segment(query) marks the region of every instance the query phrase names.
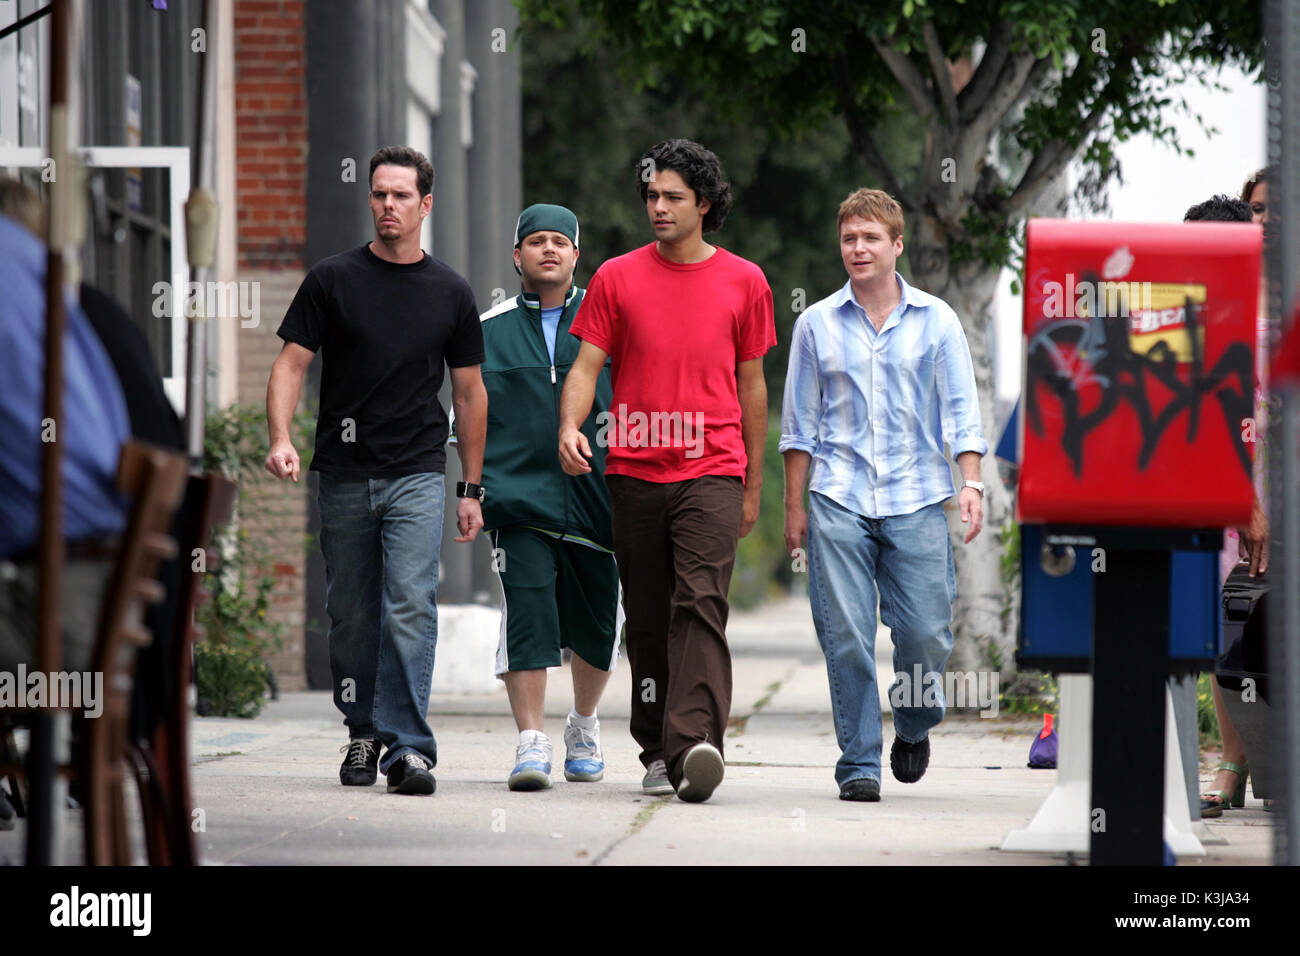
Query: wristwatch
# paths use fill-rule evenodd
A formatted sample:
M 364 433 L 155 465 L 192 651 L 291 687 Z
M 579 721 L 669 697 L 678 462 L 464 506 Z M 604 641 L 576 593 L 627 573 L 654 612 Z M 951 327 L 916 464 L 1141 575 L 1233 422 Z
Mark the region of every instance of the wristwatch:
M 458 481 L 456 487 L 456 496 L 459 498 L 476 498 L 481 504 L 485 498 L 485 490 L 483 486 L 479 484 Z
M 985 487 L 982 482 L 969 480 L 964 480 L 962 487 L 965 488 L 971 488 L 980 493 L 981 497 L 983 497 L 985 492 Z

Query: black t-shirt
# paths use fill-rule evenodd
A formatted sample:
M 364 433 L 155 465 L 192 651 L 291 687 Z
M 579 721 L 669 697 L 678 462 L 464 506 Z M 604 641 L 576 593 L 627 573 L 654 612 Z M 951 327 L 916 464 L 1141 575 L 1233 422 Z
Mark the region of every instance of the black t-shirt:
M 280 337 L 322 355 L 321 397 L 312 469 L 334 476 L 356 478 L 395 478 L 423 472 L 444 472 L 449 420 L 437 397 L 446 366 L 459 367 L 482 364 L 486 353 L 472 289 L 458 273 L 426 253 L 420 263 L 400 264 L 386 262 L 365 246 L 321 260 L 305 277 L 278 331 Z

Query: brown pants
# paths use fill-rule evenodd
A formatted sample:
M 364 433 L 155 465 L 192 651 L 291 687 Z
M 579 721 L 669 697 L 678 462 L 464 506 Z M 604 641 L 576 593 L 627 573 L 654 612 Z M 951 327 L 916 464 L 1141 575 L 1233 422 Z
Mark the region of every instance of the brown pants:
M 729 607 L 727 597 L 742 516 L 743 484 L 739 477 L 713 476 L 662 484 L 614 474 L 606 478 L 611 500 L 614 542 L 627 620 L 627 654 L 633 675 L 630 732 L 642 749 L 640 758 L 644 766 L 663 758 L 672 782 L 679 785 L 686 750 L 705 740 L 722 752 L 731 703 L 732 683 L 731 661 L 725 633 Z

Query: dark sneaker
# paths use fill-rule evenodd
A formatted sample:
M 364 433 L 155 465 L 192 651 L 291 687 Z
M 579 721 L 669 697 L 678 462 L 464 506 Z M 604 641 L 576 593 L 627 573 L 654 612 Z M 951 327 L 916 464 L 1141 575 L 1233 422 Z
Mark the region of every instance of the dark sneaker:
M 840 788 L 839 796 L 841 800 L 867 802 L 878 802 L 880 798 L 880 783 L 872 778 L 857 778 L 845 782 Z
M 913 783 L 920 780 L 924 775 L 928 766 L 930 751 L 928 736 L 917 743 L 907 743 L 896 736 L 891 748 L 890 761 L 892 772 L 897 780 L 904 783 Z
M 344 747 L 340 748 L 340 752 L 345 752 L 346 756 L 340 769 L 340 780 L 343 786 L 369 786 L 376 783 L 380 744 L 376 738 L 354 738 Z
M 725 768 L 721 753 L 709 743 L 699 743 L 690 748 L 683 761 L 681 782 L 676 793 L 681 800 L 689 802 L 703 802 L 709 799 L 723 779 Z
M 387 770 L 387 792 L 411 795 L 429 795 L 435 793 L 436 781 L 429 769 L 429 764 L 422 756 L 413 751 L 408 751 Z

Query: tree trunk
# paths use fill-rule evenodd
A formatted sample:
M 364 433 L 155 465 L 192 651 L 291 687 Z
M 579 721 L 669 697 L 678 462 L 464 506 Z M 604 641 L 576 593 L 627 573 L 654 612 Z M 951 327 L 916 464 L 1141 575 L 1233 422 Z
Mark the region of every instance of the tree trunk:
M 1009 676 L 1014 670 L 1013 654 L 1019 606 L 1018 587 L 1003 577 L 1003 534 L 1013 522 L 1012 497 L 1002 484 L 993 452 L 998 436 L 995 430 L 995 378 L 987 339 L 999 270 L 976 265 L 950 269 L 946 248 L 947 225 L 932 216 L 913 216 L 912 242 L 907 248 L 913 285 L 945 300 L 959 316 L 969 345 L 979 396 L 983 433 L 990 452 L 983 458 L 981 479 L 986 487 L 984 502 L 984 529 L 971 544 L 963 543 L 968 526 L 961 523 L 956 496 L 946 503 L 956 573 L 957 593 L 953 618 L 954 649 L 947 668 L 951 671 L 998 670 Z

